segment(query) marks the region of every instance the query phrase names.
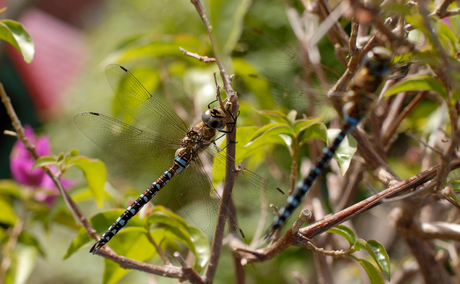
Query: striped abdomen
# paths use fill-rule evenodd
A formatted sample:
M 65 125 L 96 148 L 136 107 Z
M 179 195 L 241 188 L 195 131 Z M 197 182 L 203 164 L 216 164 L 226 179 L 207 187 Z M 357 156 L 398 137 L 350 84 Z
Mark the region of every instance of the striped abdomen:
M 351 117 L 346 114 L 344 116 L 345 123 L 337 137 L 333 140 L 332 144 L 327 147 L 323 148 L 323 155 L 317 159 L 316 163 L 312 166 L 308 175 L 304 180 L 300 182 L 297 189 L 288 198 L 285 206 L 281 207 L 270 228 L 266 238 L 271 238 L 274 232 L 279 228 L 283 226 L 285 222 L 296 208 L 299 206 L 303 198 L 315 181 L 321 174 L 323 170 L 327 167 L 336 151 L 348 133 L 354 130 L 359 121 L 358 118 Z
M 180 172 L 190 165 L 190 161 L 181 155 L 179 154 L 175 159 L 173 164 L 171 168 L 167 171 L 154 182 L 153 182 L 145 192 L 127 208 L 125 212 L 116 220 L 93 246 L 90 250 L 90 253 L 95 253 L 119 232 L 121 228 L 125 226 L 130 219 L 139 212 L 141 208 L 151 200 L 169 181 L 174 175 Z

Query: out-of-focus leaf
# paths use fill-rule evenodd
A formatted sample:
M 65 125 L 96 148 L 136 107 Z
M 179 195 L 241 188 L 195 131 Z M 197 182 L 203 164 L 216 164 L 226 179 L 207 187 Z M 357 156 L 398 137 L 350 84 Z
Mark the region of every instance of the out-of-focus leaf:
M 367 274 L 372 284 L 385 284 L 385 283 L 382 277 L 377 269 L 369 262 L 363 259 L 352 257 L 354 256 L 350 256 L 353 258 L 363 267 Z
M 310 127 L 321 120 L 323 118 L 321 117 L 317 117 L 319 118 L 314 118 L 298 120 L 293 123 L 293 129 L 294 133 L 298 136 L 299 133 Z
M 188 225 L 181 217 L 162 206 L 155 206 L 152 213 L 153 213 L 147 220 L 148 224 L 161 223 L 167 226 L 167 229 L 162 228 L 161 233 L 156 229 L 152 235 L 156 241 L 160 243 L 164 238 L 177 240 L 187 246 L 192 251 L 195 256 L 194 267 L 196 270 L 201 271 L 209 259 L 210 255 L 210 250 L 209 243 L 206 236 L 199 230 L 191 226 Z
M 335 153 L 333 157 L 337 162 L 339 166 L 340 171 L 342 175 L 346 173 L 350 164 L 352 158 L 357 149 L 357 143 L 355 139 L 351 135 L 347 135 L 342 142 Z M 327 132 L 328 139 L 330 144 L 337 136 L 340 132 L 340 129 L 328 129 Z
M 328 230 L 326 231 L 328 232 L 337 234 L 343 237 L 349 242 L 351 248 L 351 245 L 352 247 L 356 240 L 356 238 L 354 232 L 349 228 L 343 225 L 339 225 L 335 227 Z
M 72 159 L 70 163 L 75 165 L 80 168 L 83 172 L 89 186 L 92 192 L 97 205 L 100 209 L 102 207 L 104 199 L 104 185 L 107 176 L 105 164 L 101 161 L 97 159 L 90 159 L 86 157 L 80 156 Z
M 277 122 L 286 124 L 290 125 L 291 123 L 289 119 L 288 119 L 286 115 L 278 111 L 266 110 L 256 110 L 258 113 L 268 118 Z
M 229 73 L 232 73 L 230 62 L 227 62 L 241 34 L 243 27 L 243 22 L 246 14 L 251 4 L 251 0 L 236 0 L 232 1 L 218 0 L 213 1 L 209 1 L 210 13 L 210 19 L 213 29 L 215 39 L 214 40 L 217 45 L 218 51 L 223 60 L 225 65 L 230 68 Z
M 327 142 L 328 132 L 326 125 L 324 123 L 318 122 L 310 126 L 306 129 L 305 130 L 303 134 L 302 141 L 299 143 L 302 144 L 312 139 L 320 139 L 325 142 Z
M 129 227 L 119 232 L 108 244 L 120 255 L 122 255 L 128 258 L 143 262 L 151 258 L 155 255 L 156 251 L 155 247 L 149 241 L 146 234 L 145 229 L 133 227 Z M 105 259 L 105 267 L 103 279 L 103 284 L 115 284 L 125 275 L 131 271 L 123 268 L 118 264 L 108 259 Z
M 26 63 L 30 63 L 33 59 L 35 50 L 34 49 L 34 44 L 32 39 L 25 29 L 21 23 L 11 20 L 0 20 L 0 38 L 8 42 L 16 48 L 22 55 Z
M 0 196 L 0 206 L 1 210 L 0 219 L 0 223 L 11 226 L 15 226 L 14 225 L 17 219 L 17 217 L 10 203 L 9 203 Z
M 424 90 L 437 92 L 439 94 L 444 98 L 446 98 L 447 94 L 446 90 L 440 81 L 433 77 L 429 75 L 414 75 L 403 80 L 389 88 L 384 95 L 386 97 L 402 92 L 417 90 Z
M 37 247 L 27 246 L 26 247 L 22 247 L 16 250 L 15 259 L 16 257 L 15 266 L 16 266 L 14 280 L 14 284 L 20 284 L 27 283 L 30 276 L 35 267 L 38 255 Z
M 284 133 L 289 130 L 285 127 L 276 127 L 270 131 L 265 133 L 254 140 L 245 145 L 247 149 L 252 151 L 271 144 L 275 144 L 286 145 L 286 141 L 280 136 Z
M 39 243 L 35 237 L 26 231 L 22 231 L 18 238 L 18 242 L 25 245 L 33 247 L 39 252 L 42 257 L 45 257 L 45 252 L 41 247 Z
M 89 221 L 92 225 L 98 232 L 100 235 L 108 229 L 113 223 L 125 210 L 119 209 L 113 209 L 108 211 L 98 214 L 92 217 Z M 90 241 L 90 239 L 86 232 L 85 228 L 81 228 L 77 235 L 74 239 L 70 245 L 64 258 L 65 259 L 69 257 L 76 251 L 81 247 Z M 137 216 L 134 216 L 125 226 L 113 239 L 117 238 L 120 233 L 124 230 L 130 227 L 138 227 L 140 232 L 147 233 L 146 227 L 146 223 Z M 114 241 L 112 240 L 109 242 L 111 243 Z
M 70 150 L 69 153 L 71 157 L 74 157 L 79 155 L 79 150 L 76 148 L 74 148 Z
M 0 195 L 9 195 L 17 197 L 21 196 L 20 195 L 20 187 L 15 181 L 8 179 L 2 179 L 4 180 L 0 180 Z
M 53 164 L 56 164 L 57 160 L 55 157 L 49 156 L 43 156 L 41 157 L 35 161 L 33 165 L 31 170 L 35 169 L 39 167 L 45 166 Z
M 459 190 L 460 192 L 460 180 L 456 180 L 453 182 L 452 183 L 453 190 L 458 192 Z

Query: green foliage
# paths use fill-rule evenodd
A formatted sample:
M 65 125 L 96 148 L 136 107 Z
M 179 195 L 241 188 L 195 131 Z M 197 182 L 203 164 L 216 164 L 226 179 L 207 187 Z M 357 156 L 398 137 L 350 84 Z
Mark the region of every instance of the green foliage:
M 356 260 L 365 270 L 369 277 L 372 283 L 384 283 L 380 273 L 371 263 L 363 259 L 358 258 L 352 255 L 352 253 L 361 250 L 367 251 L 377 265 L 381 272 L 388 281 L 390 281 L 390 260 L 388 255 L 384 247 L 378 241 L 372 240 L 367 241 L 360 238 L 356 239 L 355 235 L 353 231 L 347 227 L 343 225 L 339 225 L 329 230 L 326 232 L 337 234 L 345 238 L 349 242 L 350 246 L 350 250 L 346 255 Z
M 33 59 L 34 53 L 35 52 L 33 40 L 22 25 L 21 23 L 11 20 L 5 20 L 0 20 L 0 38 L 6 41 L 15 47 L 22 55 L 26 63 L 30 63 Z
M 385 92 L 384 96 L 391 96 L 401 92 L 404 92 L 416 90 L 421 90 L 432 91 L 436 92 L 444 98 L 448 96 L 445 88 L 441 82 L 437 79 L 429 75 L 416 75 L 404 79 L 391 87 Z

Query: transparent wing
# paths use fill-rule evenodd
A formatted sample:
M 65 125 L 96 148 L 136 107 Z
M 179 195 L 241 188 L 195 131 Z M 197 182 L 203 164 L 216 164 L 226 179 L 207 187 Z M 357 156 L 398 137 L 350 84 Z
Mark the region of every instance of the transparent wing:
M 154 133 L 165 137 L 178 138 L 182 138 L 187 131 L 187 127 L 183 121 L 172 111 L 149 93 L 145 88 L 130 72 L 120 65 L 112 64 L 107 66 L 105 70 L 108 81 L 110 85 L 126 112 L 143 125 L 153 130 Z
M 180 148 L 180 144 L 177 139 L 161 137 L 152 133 L 141 130 L 110 117 L 98 113 L 90 112 L 84 112 L 74 116 L 74 122 L 83 134 L 114 157 L 127 164 L 145 171 L 160 175 L 172 165 L 176 149 Z
M 177 198 L 182 207 L 193 222 L 209 236 L 213 236 L 221 200 L 220 192 L 216 191 L 212 184 L 210 173 L 214 170 L 213 175 L 223 176 L 225 172 L 225 153 L 218 153 L 216 145 L 211 145 L 204 152 L 200 154 L 200 158 L 196 161 L 188 168 L 179 174 L 174 184 L 175 192 Z M 242 203 L 251 205 L 253 210 L 259 213 L 273 212 L 274 210 L 269 208 L 271 203 L 277 206 L 283 205 L 287 197 L 270 182 L 254 173 L 239 165 L 239 173 L 236 178 L 232 194 L 232 198 L 236 200 L 235 204 Z M 226 230 L 228 231 L 229 225 L 239 229 L 239 223 L 233 214 L 229 214 L 227 218 Z M 274 214 L 269 214 L 269 220 L 273 219 Z M 265 228 L 265 219 L 261 231 Z M 212 166 L 213 162 L 217 163 L 214 168 Z M 251 225 L 252 228 L 257 225 Z

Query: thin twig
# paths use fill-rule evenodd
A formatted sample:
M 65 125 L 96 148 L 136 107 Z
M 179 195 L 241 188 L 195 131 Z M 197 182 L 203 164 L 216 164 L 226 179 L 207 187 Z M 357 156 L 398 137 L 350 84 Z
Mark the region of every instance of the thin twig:
M 196 53 L 193 53 L 188 51 L 181 47 L 179 47 L 179 48 L 183 54 L 190 57 L 195 58 L 205 63 L 216 62 L 216 60 L 215 58 L 211 58 L 206 56 L 202 56 Z

